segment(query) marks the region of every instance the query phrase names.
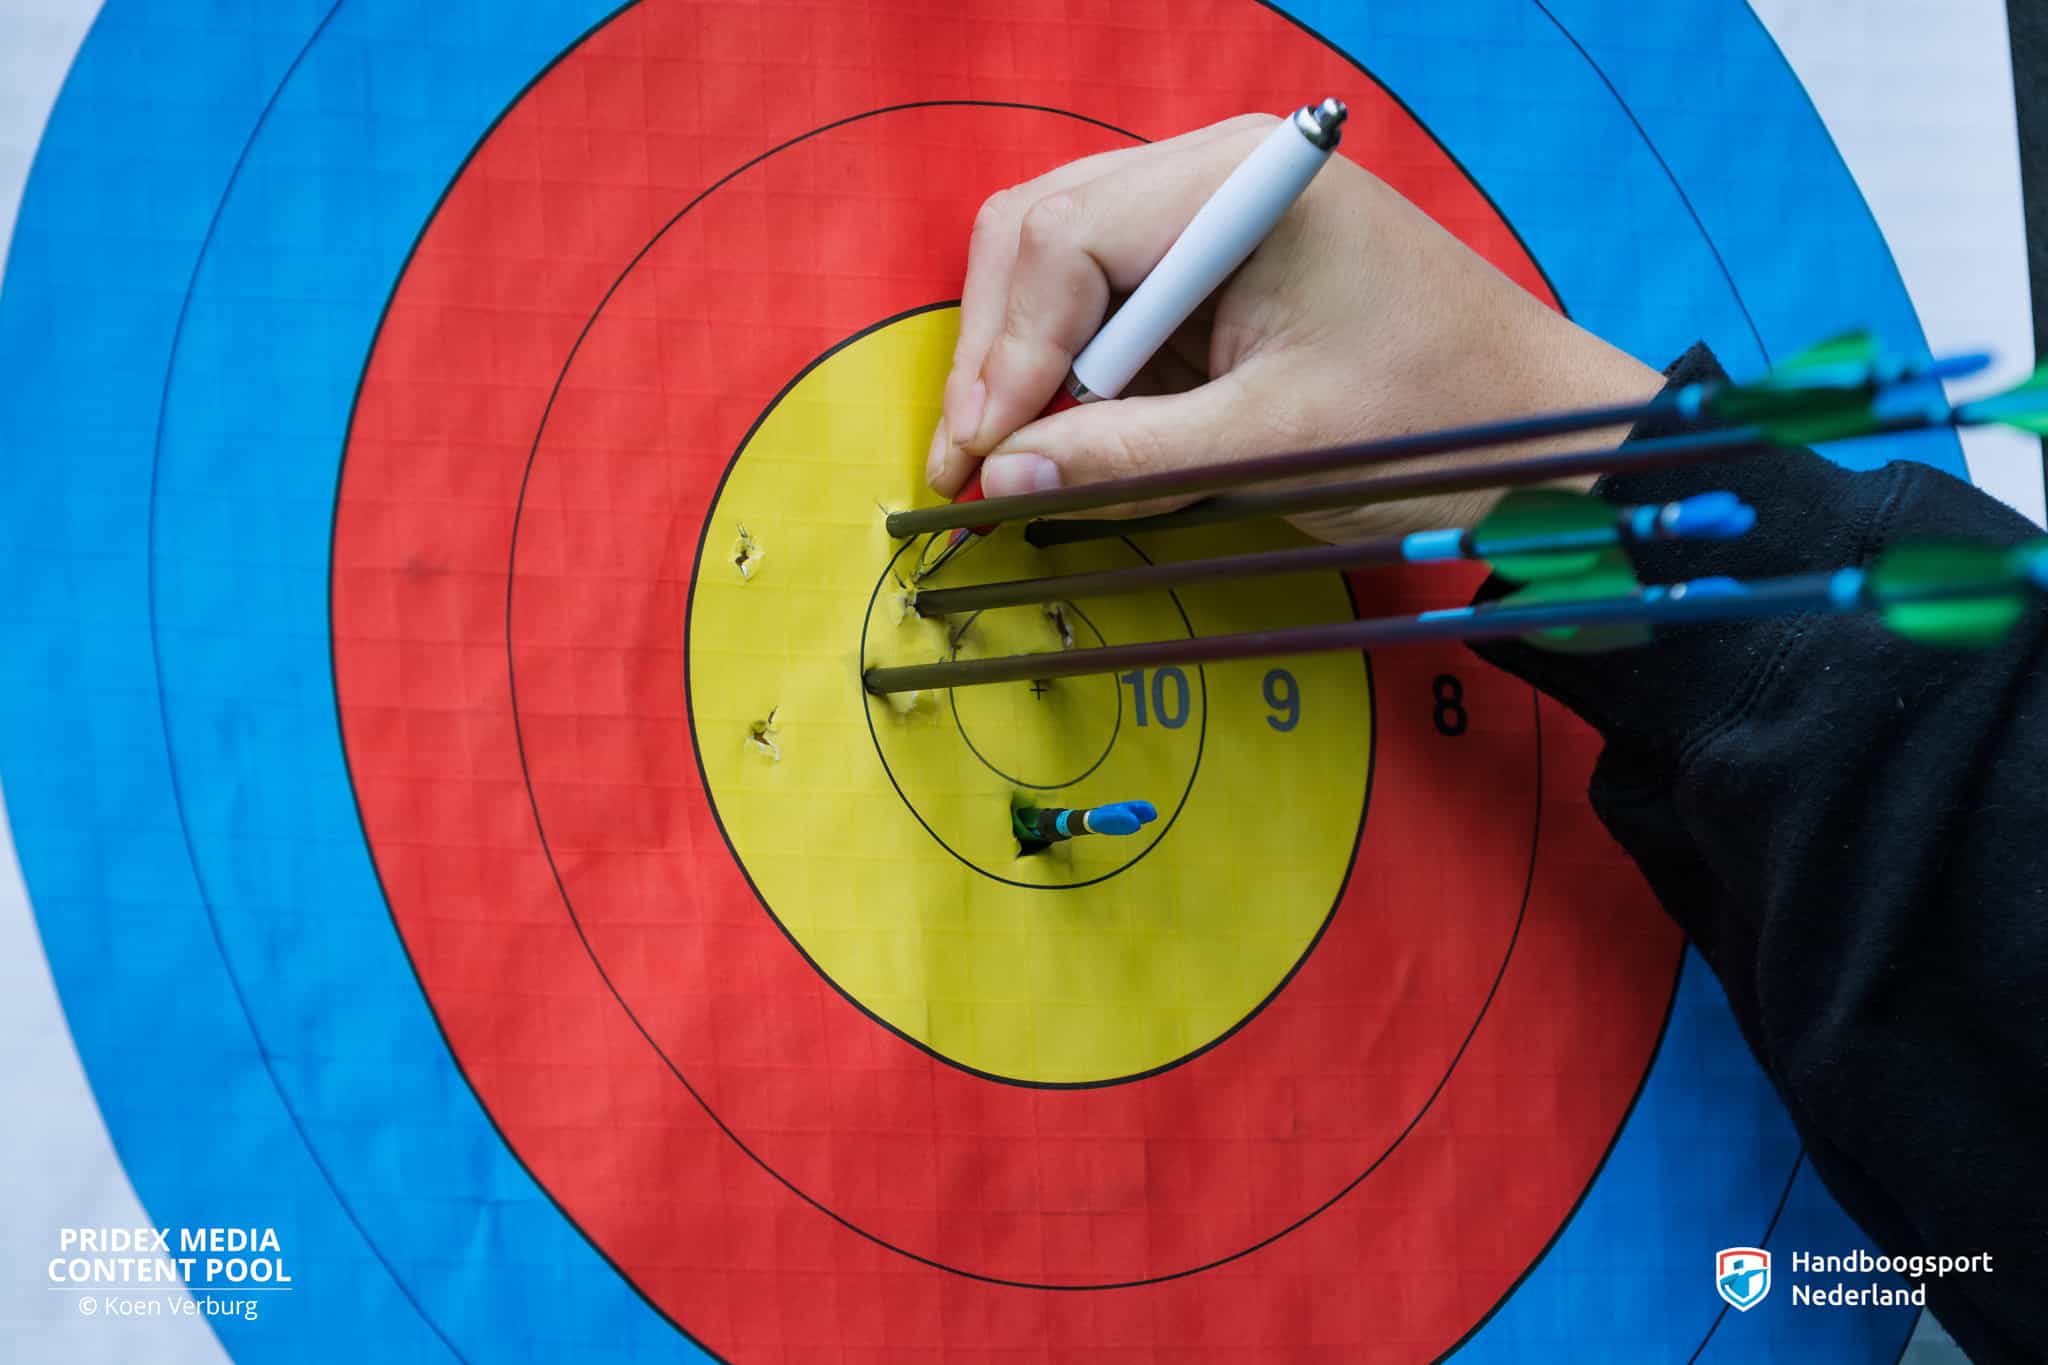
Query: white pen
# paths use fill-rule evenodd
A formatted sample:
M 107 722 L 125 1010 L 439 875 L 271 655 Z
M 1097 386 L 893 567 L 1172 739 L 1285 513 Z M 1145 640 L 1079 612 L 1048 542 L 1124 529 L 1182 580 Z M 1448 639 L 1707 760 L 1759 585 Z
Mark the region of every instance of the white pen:
M 1203 205 L 1156 266 L 1074 360 L 1065 388 L 1076 403 L 1115 397 L 1215 289 L 1252 254 L 1307 187 L 1338 146 L 1347 111 L 1343 103 L 1333 98 L 1300 109 L 1279 125 L 1238 165 Z M 1056 399 L 1054 410 L 1067 404 Z
M 1043 411 L 1046 415 L 1081 403 L 1114 398 L 1215 289 L 1253 253 L 1310 183 L 1338 146 L 1348 109 L 1341 101 L 1330 97 L 1315 105 L 1302 107 L 1272 130 L 1204 203 L 1158 263 L 1074 360 L 1064 386 Z M 933 571 L 971 536 L 988 533 L 988 527 L 952 531 L 944 551 L 920 570 L 920 575 Z M 979 469 L 954 502 L 976 501 L 983 496 Z

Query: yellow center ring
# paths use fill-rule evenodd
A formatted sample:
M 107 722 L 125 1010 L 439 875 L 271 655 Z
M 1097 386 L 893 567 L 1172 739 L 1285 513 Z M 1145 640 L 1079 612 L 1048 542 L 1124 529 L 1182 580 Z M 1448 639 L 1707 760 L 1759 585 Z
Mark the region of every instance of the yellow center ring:
M 917 312 L 864 333 L 815 363 L 763 416 L 728 470 L 703 537 L 691 598 L 687 653 L 690 712 L 708 789 L 722 829 L 765 906 L 818 970 L 871 1016 L 948 1061 L 992 1077 L 1038 1085 L 1100 1084 L 1156 1071 L 1216 1042 L 1271 998 L 1311 949 L 1348 879 L 1370 785 L 1372 685 L 1363 655 L 1324 655 L 1004 685 L 888 700 L 867 696 L 859 680 L 864 666 L 1078 647 L 1351 619 L 1355 611 L 1341 575 L 1289 577 L 1063 604 L 1058 617 L 1032 606 L 928 622 L 904 606 L 921 544 L 891 541 L 882 512 L 931 500 L 922 469 L 954 340 L 957 309 Z M 1294 543 L 1284 527 L 1240 527 L 1162 537 L 1141 549 L 1121 540 L 1035 551 L 1010 527 L 951 560 L 934 584 L 1067 573 Z M 1087 807 L 1130 798 L 1152 801 L 1161 818 L 1132 837 L 1085 836 L 1041 854 L 1020 854 L 1008 814 L 1019 797 L 1041 806 Z

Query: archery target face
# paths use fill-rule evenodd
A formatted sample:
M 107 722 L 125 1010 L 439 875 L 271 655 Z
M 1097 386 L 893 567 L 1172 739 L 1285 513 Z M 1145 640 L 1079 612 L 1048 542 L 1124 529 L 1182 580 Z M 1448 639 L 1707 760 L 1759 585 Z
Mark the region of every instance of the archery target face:
M 21 660 L 0 685 L 33 692 L 35 724 L 0 733 L 16 836 L 80 1051 L 139 1193 L 159 1222 L 219 1222 L 223 1207 L 277 1209 L 322 1287 L 265 1323 L 216 1326 L 237 1354 L 660 1354 L 687 1337 L 728 1359 L 1122 1357 L 1559 1358 L 1590 1341 L 1632 1358 L 1770 1346 L 1690 1294 L 1700 1248 L 1795 1232 L 1852 1245 L 1700 972 L 1583 801 L 1598 741 L 1561 710 L 1452 647 L 961 691 L 896 712 L 860 692 L 862 662 L 1043 647 L 1060 626 L 1027 609 L 937 627 L 900 616 L 880 507 L 918 502 L 973 210 L 986 194 L 1080 155 L 1334 92 L 1353 106 L 1345 148 L 1522 285 L 1651 358 L 1705 335 L 1740 369 L 1854 319 L 1911 333 L 1890 292 L 1830 296 L 1830 281 L 1880 279 L 1883 242 L 1828 217 L 1831 274 L 1771 261 L 1773 184 L 1823 207 L 1855 193 L 1747 30 L 1699 4 L 1275 9 L 1252 3 L 1147 6 L 735 4 L 650 0 L 609 13 L 567 0 L 399 17 L 348 1 L 272 12 L 245 48 L 110 8 L 49 135 L 78 173 L 37 172 L 0 314 L 21 387 L 0 435 L 51 455 L 0 509 L 59 597 L 24 599 Z M 1313 577 L 1073 605 L 1077 644 L 1411 611 L 1463 600 L 1476 579 L 1457 570 Z M 1710 39 L 1737 111 L 1791 132 L 1736 179 L 1643 95 L 1671 88 Z M 1003 536 L 960 560 L 959 582 L 1281 545 L 1285 531 L 1244 528 L 1036 553 Z M 1162 809 L 1143 835 L 1018 858 L 1002 817 L 1016 791 L 1082 804 L 1143 795 Z M 1802 1320 L 1790 1358 L 1891 1358 L 1897 1340 L 1876 1314 Z M 141 69 L 187 71 L 207 117 L 121 101 Z M 95 1020 L 141 1013 L 157 1028 L 140 1053 Z M 78 152 L 115 126 L 149 154 Z M 779 760 L 747 742 L 772 713 Z M 159 242 L 121 236 L 140 203 Z M 233 1142 L 164 1141 L 183 1122 Z
M 1464 1256 L 1478 1296 L 1498 1296 L 1547 1240 L 1603 1150 L 1656 1036 L 1663 1002 L 1639 991 L 1618 1014 L 1564 998 L 1614 971 L 1667 979 L 1676 946 L 1611 848 L 1590 859 L 1578 894 L 1624 920 L 1606 963 L 1551 961 L 1541 935 L 1524 944 L 1528 991 L 1498 990 L 1528 913 L 1540 775 L 1535 710 L 1448 649 L 1376 661 L 1385 708 L 1361 656 L 1277 660 L 1058 685 L 1059 702 L 1022 686 L 892 705 L 860 689 L 863 663 L 1011 648 L 1052 623 L 1026 610 L 950 624 L 904 619 L 882 509 L 931 499 L 920 486 L 972 213 L 996 189 L 1131 136 L 1054 109 L 932 101 L 913 69 L 867 113 L 801 131 L 676 213 L 661 213 L 656 166 L 708 158 L 725 133 L 649 137 L 633 157 L 592 133 L 558 139 L 554 100 L 574 99 L 579 126 L 608 125 L 614 96 L 651 130 L 703 117 L 684 76 L 703 36 L 643 5 L 596 34 L 511 111 L 442 204 L 393 300 L 361 393 L 336 526 L 335 622 L 344 732 L 396 918 L 431 999 L 493 1112 L 567 1209 L 664 1309 L 722 1353 L 748 1345 L 704 1318 L 712 1281 L 649 1257 L 673 1226 L 745 1237 L 758 1215 L 737 1196 L 767 1179 L 779 1239 L 831 1261 L 866 1239 L 971 1301 L 993 1284 L 1115 1289 L 1135 1313 L 1149 1294 L 1255 1306 L 1272 1272 L 1204 1276 L 1311 1226 L 1351 1265 L 1386 1235 Z M 1077 605 L 1105 641 L 1351 617 L 1352 585 L 1327 575 Z M 1482 199 L 1395 105 L 1365 88 L 1348 134 L 1521 279 L 1542 285 Z M 1007 832 L 1009 800 L 1033 780 L 1087 804 L 1144 796 L 1162 809 L 1157 830 L 1023 859 Z M 1164 96 L 1160 125 L 1199 124 L 1216 100 L 1279 107 L 1284 88 L 1357 88 L 1357 74 L 1273 15 L 1246 33 L 1273 53 L 1265 89 Z M 1235 530 L 1184 543 L 1030 552 L 1011 532 L 959 562 L 998 576 L 1253 547 Z M 1413 1259 L 1414 1331 L 1448 1343 L 1472 1325 L 1470 1289 L 1445 1295 L 1431 1255 Z M 1525 1130 L 1501 1047 L 1542 1073 L 1566 1072 L 1587 1102 Z M 652 228 L 594 294 L 599 245 L 639 220 Z M 1389 611 L 1446 581 L 1376 577 L 1356 587 Z M 797 1311 L 802 1277 L 768 1276 L 781 1316 Z M 1461 1153 L 1456 1193 L 1430 1173 L 1451 1137 Z M 1474 1170 L 1514 1170 L 1516 1197 L 1483 1192 Z M 1275 710 L 1262 683 L 1278 667 L 1297 705 Z M 480 710 L 472 698 L 502 673 L 509 706 Z M 605 60 L 645 65 L 642 78 L 595 78 Z M 779 760 L 747 743 L 772 715 Z M 575 1132 L 576 1160 L 555 1165 L 557 1135 Z M 603 1084 L 563 1082 L 581 1056 Z

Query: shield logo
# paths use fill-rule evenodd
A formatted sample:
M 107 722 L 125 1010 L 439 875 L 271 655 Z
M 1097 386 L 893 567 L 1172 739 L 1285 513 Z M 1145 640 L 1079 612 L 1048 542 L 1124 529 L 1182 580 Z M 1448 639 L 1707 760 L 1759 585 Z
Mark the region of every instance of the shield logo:
M 1716 1286 L 1721 1298 L 1739 1311 L 1746 1312 L 1765 1299 L 1771 1285 L 1771 1255 L 1767 1250 L 1751 1247 L 1736 1247 L 1722 1250 L 1716 1254 L 1715 1267 Z

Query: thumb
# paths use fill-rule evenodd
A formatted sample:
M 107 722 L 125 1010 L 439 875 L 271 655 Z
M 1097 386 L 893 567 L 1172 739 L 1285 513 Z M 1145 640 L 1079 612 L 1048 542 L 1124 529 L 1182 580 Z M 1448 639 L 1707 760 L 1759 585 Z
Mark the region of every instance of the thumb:
M 1248 401 L 1243 381 L 1231 373 L 1181 393 L 1090 402 L 1038 419 L 1014 433 L 989 454 L 981 468 L 982 491 L 990 498 L 1090 484 L 1191 466 L 1229 462 L 1259 452 L 1272 436 L 1262 437 L 1255 417 L 1260 405 Z M 1188 504 L 1193 496 L 1150 499 L 1076 515 L 1121 517 L 1153 514 Z

